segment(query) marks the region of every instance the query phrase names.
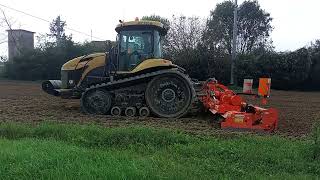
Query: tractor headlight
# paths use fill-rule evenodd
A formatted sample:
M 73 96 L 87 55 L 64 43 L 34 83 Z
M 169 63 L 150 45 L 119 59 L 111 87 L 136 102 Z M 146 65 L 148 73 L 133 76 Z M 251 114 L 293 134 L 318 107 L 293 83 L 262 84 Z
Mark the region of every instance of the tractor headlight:
M 73 80 L 69 80 L 69 85 L 74 85 L 74 81 Z

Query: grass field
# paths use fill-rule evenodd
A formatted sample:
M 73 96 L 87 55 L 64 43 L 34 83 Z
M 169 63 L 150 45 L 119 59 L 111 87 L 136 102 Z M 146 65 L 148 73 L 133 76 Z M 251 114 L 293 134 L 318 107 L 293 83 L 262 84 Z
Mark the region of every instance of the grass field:
M 94 125 L 77 125 L 48 123 L 36 125 L 15 123 L 0 123 L 0 179 L 107 179 L 208 179 L 217 178 L 244 179 L 271 178 L 284 179 L 299 178 L 320 178 L 320 159 L 315 157 L 317 151 L 314 139 L 304 140 L 292 140 L 275 136 L 244 136 L 240 135 L 227 138 L 219 138 L 189 135 L 176 131 L 133 126 L 114 128 L 105 128 Z

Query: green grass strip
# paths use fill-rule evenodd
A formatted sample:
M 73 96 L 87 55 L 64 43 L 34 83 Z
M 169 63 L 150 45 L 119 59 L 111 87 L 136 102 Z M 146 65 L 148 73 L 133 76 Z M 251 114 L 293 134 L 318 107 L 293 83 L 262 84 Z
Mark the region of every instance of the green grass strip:
M 12 123 L 0 123 L 0 179 L 136 179 L 271 179 L 316 179 L 320 177 L 320 160 L 314 157 L 315 142 L 311 140 L 291 140 L 274 136 L 263 137 L 259 136 L 241 136 L 227 139 L 221 138 L 192 136 L 179 132 L 163 129 L 157 129 L 142 127 L 105 128 L 93 125 L 75 125 L 47 123 L 38 125 L 31 125 Z

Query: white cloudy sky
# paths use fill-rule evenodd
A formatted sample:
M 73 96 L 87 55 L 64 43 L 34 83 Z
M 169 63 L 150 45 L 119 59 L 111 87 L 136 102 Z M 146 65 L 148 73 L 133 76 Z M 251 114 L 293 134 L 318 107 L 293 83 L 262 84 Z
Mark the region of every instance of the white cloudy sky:
M 116 34 L 114 29 L 119 19 L 132 20 L 136 17 L 141 17 L 145 15 L 155 14 L 170 18 L 173 14 L 177 15 L 198 16 L 205 19 L 209 14 L 210 10 L 214 9 L 216 4 L 223 1 L 223 0 L 154 0 L 126 0 L 110 1 L 94 0 L 86 1 L 80 0 L 76 1 L 60 0 L 51 1 L 45 0 L 1 0 L 0 7 L 14 23 L 12 28 L 21 28 L 39 33 L 44 33 L 48 32 L 48 23 L 11 10 L 2 6 L 3 5 L 17 9 L 50 21 L 59 15 L 67 21 L 68 27 L 89 34 L 92 29 L 93 37 L 98 37 L 102 39 L 109 39 L 114 40 Z M 320 11 L 318 11 L 320 4 L 320 0 L 259 0 L 261 7 L 271 14 L 274 19 L 272 23 L 274 27 L 272 34 L 274 45 L 278 51 L 293 50 L 306 45 L 316 39 L 320 39 Z M 79 42 L 86 40 L 90 40 L 90 37 L 70 31 L 66 33 L 72 33 L 75 40 Z M 6 54 L 7 48 L 6 42 L 0 45 L 0 54 Z M 0 27 L 2 36 L 7 33 Z M 240 4 L 244 0 L 238 0 Z

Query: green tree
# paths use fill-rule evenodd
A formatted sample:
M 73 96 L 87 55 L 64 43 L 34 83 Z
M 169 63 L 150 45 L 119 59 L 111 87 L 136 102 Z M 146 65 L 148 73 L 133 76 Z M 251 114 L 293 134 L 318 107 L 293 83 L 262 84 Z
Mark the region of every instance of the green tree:
M 203 31 L 204 26 L 200 18 L 195 16 L 191 17 L 181 16 L 175 17 L 177 16 L 173 16 L 171 21 L 170 24 L 171 26 L 167 36 L 168 42 L 169 42 L 167 47 L 165 47 L 166 51 L 167 51 L 174 56 L 181 53 L 190 51 L 191 50 L 196 49 L 196 48 L 201 42 L 201 38 Z M 189 59 L 184 59 L 187 60 Z
M 316 40 L 314 43 L 313 42 L 309 48 L 308 47 L 310 58 L 311 56 L 311 63 L 312 63 L 310 72 L 307 86 L 311 87 L 313 89 L 320 89 L 320 78 L 319 74 L 320 70 L 320 40 Z
M 248 53 L 257 48 L 264 47 L 270 47 L 271 42 L 269 38 L 272 28 L 271 23 L 272 19 L 269 13 L 265 12 L 260 6 L 258 2 L 254 0 L 255 1 L 245 1 L 239 6 L 238 11 L 238 33 L 237 31 L 238 39 L 238 49 L 240 53 Z M 231 54 L 232 45 L 233 27 L 233 15 L 234 5 L 232 1 L 226 1 L 217 5 L 215 10 L 210 12 L 210 16 L 207 20 L 205 32 L 203 38 L 205 45 L 209 48 L 223 48 L 229 54 Z
M 50 28 L 50 32 L 49 36 L 54 37 L 57 43 L 59 44 L 60 41 L 67 39 L 67 37 L 65 33 L 65 26 L 67 25 L 66 21 L 62 21 L 60 16 L 57 16 L 57 18 L 53 20 L 50 24 L 49 30 Z
M 140 19 L 144 20 L 148 20 L 161 22 L 168 30 L 170 27 L 170 22 L 167 18 L 163 17 L 162 17 L 158 15 L 153 14 L 153 15 L 148 16 L 144 16 Z

